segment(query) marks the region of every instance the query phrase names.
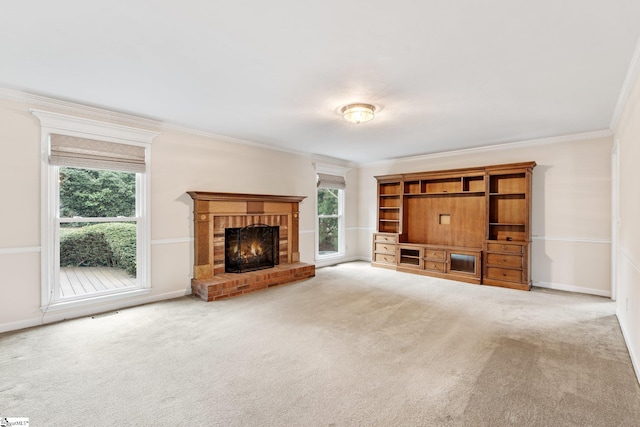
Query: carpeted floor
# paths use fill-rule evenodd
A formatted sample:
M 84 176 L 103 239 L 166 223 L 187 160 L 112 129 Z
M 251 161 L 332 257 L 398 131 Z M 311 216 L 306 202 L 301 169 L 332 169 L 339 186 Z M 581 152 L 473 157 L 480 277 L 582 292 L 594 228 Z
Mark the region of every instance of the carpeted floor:
M 206 303 L 191 297 L 122 310 L 110 316 L 81 319 L 0 335 L 0 417 L 28 417 L 32 426 L 343 426 L 640 426 L 640 390 L 614 312 L 615 304 L 606 298 L 535 289 L 527 292 L 466 284 L 372 268 L 360 262 L 318 269 L 316 278 L 225 301 Z

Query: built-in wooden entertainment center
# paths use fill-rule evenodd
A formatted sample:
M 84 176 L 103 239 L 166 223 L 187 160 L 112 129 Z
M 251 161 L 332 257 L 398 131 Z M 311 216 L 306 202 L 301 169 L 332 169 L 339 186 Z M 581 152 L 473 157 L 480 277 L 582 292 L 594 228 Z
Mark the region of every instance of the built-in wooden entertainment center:
M 526 290 L 531 289 L 530 268 L 531 177 L 535 162 L 526 162 L 472 168 L 377 176 L 377 232 L 373 234 L 372 265 L 408 272 L 468 282 Z

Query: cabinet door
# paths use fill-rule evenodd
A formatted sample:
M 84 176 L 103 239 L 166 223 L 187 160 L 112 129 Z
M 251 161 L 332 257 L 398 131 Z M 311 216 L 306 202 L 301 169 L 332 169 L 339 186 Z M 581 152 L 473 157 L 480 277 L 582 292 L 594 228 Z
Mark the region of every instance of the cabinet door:
M 423 249 L 419 247 L 404 247 L 400 245 L 397 251 L 397 258 L 398 266 L 420 269 L 424 268 L 423 267 Z
M 460 274 L 474 276 L 480 278 L 480 251 L 476 252 L 453 250 L 454 249 L 448 251 L 447 261 L 448 267 L 448 273 L 453 274 Z

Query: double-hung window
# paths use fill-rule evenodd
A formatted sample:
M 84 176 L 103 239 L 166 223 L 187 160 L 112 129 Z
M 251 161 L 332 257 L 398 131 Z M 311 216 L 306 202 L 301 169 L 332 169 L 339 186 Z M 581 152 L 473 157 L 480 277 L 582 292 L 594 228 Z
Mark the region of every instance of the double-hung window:
M 345 238 L 344 210 L 346 185 L 344 173 L 347 173 L 341 169 L 323 167 L 316 164 L 317 176 L 317 195 L 316 200 L 317 208 L 316 259 L 321 262 L 344 256 L 346 247 Z
M 149 243 L 149 179 L 150 143 L 157 133 L 53 113 L 33 110 L 33 114 L 40 118 L 42 129 L 42 280 L 42 310 L 72 307 L 139 295 L 147 292 L 150 287 Z

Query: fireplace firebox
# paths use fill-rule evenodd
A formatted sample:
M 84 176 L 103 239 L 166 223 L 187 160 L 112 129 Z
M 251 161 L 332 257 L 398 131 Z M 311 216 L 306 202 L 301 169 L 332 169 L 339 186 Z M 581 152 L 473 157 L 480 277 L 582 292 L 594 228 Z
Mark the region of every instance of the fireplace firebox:
M 275 267 L 279 262 L 279 227 L 262 224 L 254 224 L 240 228 L 225 228 L 225 272 L 230 273 L 241 273 Z

